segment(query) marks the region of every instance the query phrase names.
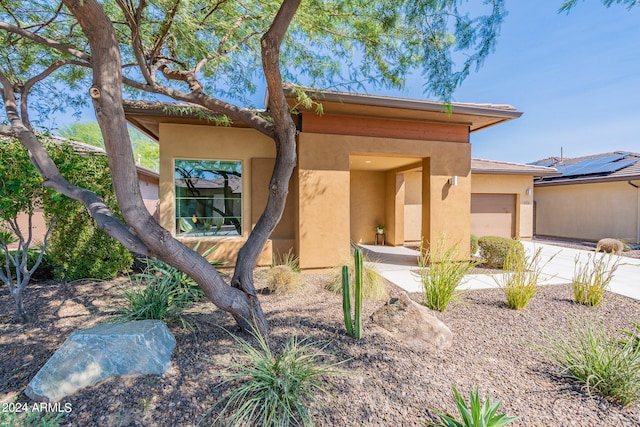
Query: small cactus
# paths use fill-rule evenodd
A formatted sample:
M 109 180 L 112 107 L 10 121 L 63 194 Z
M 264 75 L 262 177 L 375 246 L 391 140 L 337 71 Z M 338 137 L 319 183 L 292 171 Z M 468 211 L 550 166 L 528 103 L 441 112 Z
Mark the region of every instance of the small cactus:
M 350 285 L 349 270 L 348 266 L 342 266 L 343 309 L 345 327 L 348 335 L 358 339 L 362 337 L 362 320 L 361 316 L 362 300 L 362 286 L 363 264 L 363 259 L 362 250 L 358 248 L 354 251 L 355 274 L 355 287 L 354 291 L 355 295 L 354 320 L 352 323 L 351 310 L 351 300 Z

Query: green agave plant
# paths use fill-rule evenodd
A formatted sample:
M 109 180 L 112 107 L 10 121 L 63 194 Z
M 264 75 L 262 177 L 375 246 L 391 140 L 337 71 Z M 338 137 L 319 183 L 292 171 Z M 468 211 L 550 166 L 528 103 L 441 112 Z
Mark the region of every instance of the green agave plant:
M 459 421 L 449 414 L 446 414 L 436 411 L 441 422 L 439 423 L 429 423 L 429 425 L 440 427 L 503 427 L 520 417 L 510 417 L 504 414 L 496 414 L 502 402 L 501 399 L 491 404 L 489 395 L 483 404 L 480 400 L 478 389 L 470 391 L 470 401 L 468 405 L 455 387 L 456 386 L 452 386 L 454 399 L 461 417 L 463 421 Z

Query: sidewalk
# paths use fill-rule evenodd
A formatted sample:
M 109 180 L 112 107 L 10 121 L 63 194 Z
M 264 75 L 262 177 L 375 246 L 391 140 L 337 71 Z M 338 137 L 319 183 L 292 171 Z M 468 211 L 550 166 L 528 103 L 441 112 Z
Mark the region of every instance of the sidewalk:
M 421 292 L 422 287 L 417 270 L 417 260 L 418 252 L 409 248 L 384 246 L 362 245 L 366 255 L 371 259 L 375 270 L 388 280 L 409 292 Z M 546 244 L 522 241 L 528 256 L 541 248 L 541 266 L 551 259 L 543 270 L 540 285 L 547 285 L 571 283 L 574 271 L 575 260 L 578 255 L 582 262 L 586 262 L 588 255 L 594 253 L 588 251 L 561 247 Z M 616 272 L 612 281 L 609 286 L 609 290 L 618 294 L 640 300 L 640 259 L 622 257 L 621 263 Z M 459 288 L 463 289 L 480 289 L 497 287 L 492 274 L 469 274 Z

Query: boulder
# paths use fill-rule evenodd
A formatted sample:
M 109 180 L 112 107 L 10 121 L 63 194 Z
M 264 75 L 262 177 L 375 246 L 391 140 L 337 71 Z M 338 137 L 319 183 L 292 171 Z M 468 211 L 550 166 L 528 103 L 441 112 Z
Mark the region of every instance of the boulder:
M 371 320 L 376 324 L 390 333 L 398 340 L 403 342 L 415 351 L 420 352 L 445 349 L 450 347 L 452 343 L 452 334 L 449 328 L 432 314 L 429 309 L 411 300 L 408 295 L 403 293 L 399 297 L 390 299 L 386 304 L 371 315 Z
M 56 402 L 81 389 L 95 384 L 112 376 L 128 374 L 164 374 L 170 366 L 170 359 L 176 342 L 174 337 L 163 322 L 156 320 L 143 320 L 124 323 L 102 325 L 74 332 L 40 370 L 30 382 L 24 393 L 32 399 L 47 402 Z

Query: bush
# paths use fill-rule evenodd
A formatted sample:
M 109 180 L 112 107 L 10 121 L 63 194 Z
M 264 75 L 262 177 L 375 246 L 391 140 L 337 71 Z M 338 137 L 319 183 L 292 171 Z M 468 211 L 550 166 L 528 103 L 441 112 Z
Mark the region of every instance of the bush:
M 272 267 L 280 265 L 284 265 L 288 267 L 295 272 L 300 272 L 299 261 L 297 256 L 293 252 L 291 248 L 287 253 L 283 254 L 275 253 L 273 255 Z
M 591 306 L 595 306 L 599 305 L 610 282 L 621 261 L 619 256 L 608 254 L 594 253 L 596 254 L 588 254 L 586 263 L 580 263 L 580 256 L 575 256 L 574 273 L 572 283 L 575 301 L 580 304 Z
M 483 265 L 489 268 L 503 268 L 506 257 L 510 250 L 516 251 L 513 256 L 524 259 L 524 247 L 519 241 L 497 236 L 484 236 L 479 238 L 478 244 L 480 249 L 480 254 L 483 259 Z
M 378 274 L 375 270 L 367 265 L 368 259 L 364 256 L 363 263 L 363 297 L 370 300 L 381 301 L 388 300 L 389 292 L 384 278 Z M 353 257 L 337 267 L 333 268 L 330 278 L 326 285 L 326 289 L 337 294 L 342 295 L 342 265 L 347 265 L 349 269 L 349 276 L 354 278 L 355 272 L 355 267 Z M 351 289 L 353 298 L 354 287 L 352 285 Z
M 507 300 L 507 304 L 509 308 L 517 310 L 524 309 L 535 295 L 537 291 L 537 283 L 542 270 L 546 264 L 540 266 L 540 259 L 541 249 L 538 249 L 532 257 L 521 258 L 517 250 L 512 250 L 518 246 L 514 245 L 508 252 L 503 268 L 506 272 L 501 275 L 495 276 L 494 279 L 499 288 L 503 291 Z
M 457 421 L 452 415 L 443 413 L 436 411 L 442 423 L 429 423 L 429 425 L 440 427 L 503 427 L 520 417 L 509 417 L 504 414 L 496 414 L 501 404 L 501 399 L 491 405 L 489 395 L 484 403 L 480 401 L 478 389 L 470 391 L 470 400 L 468 405 L 458 391 L 455 386 L 452 386 L 454 396 L 454 400 L 461 417 L 463 421 Z
M 86 278 L 107 279 L 114 277 L 120 273 L 129 270 L 133 262 L 133 255 L 123 246 L 98 228 L 84 206 L 79 202 L 47 188 L 43 198 L 43 206 L 46 217 L 50 220 L 54 217 L 58 219 L 50 235 L 48 252 L 56 265 L 54 273 L 58 279 L 70 281 Z M 57 144 L 46 147 L 63 176 L 72 183 L 93 191 L 100 196 L 117 217 L 120 216 L 113 189 L 106 157 L 88 153 L 84 155 L 76 154 L 70 144 Z
M 329 365 L 322 362 L 328 355 L 316 349 L 310 344 L 298 341 L 295 337 L 290 339 L 280 353 L 276 355 L 272 352 L 265 338 L 255 334 L 259 348 L 255 348 L 244 339 L 231 335 L 238 344 L 246 362 L 232 365 L 229 372 L 220 374 L 228 378 L 224 381 L 232 386 L 225 397 L 227 402 L 217 419 L 230 415 L 227 425 L 241 425 L 284 426 L 297 425 L 311 426 L 311 405 L 319 402 L 317 394 L 327 394 L 323 379 L 328 376 L 341 375 L 335 368 L 335 364 Z
M 291 293 L 299 289 L 302 285 L 302 281 L 299 273 L 295 271 L 288 265 L 276 265 L 269 269 L 266 274 L 267 287 L 270 293 L 281 295 Z
M 540 350 L 563 367 L 565 376 L 584 384 L 588 393 L 595 392 L 612 397 L 624 406 L 640 400 L 640 346 L 635 345 L 633 340 L 621 340 L 619 336 L 609 336 L 603 327 L 586 321 L 574 324 L 573 333 L 568 336 L 548 337 L 548 345 Z
M 457 289 L 465 275 L 470 273 L 477 264 L 467 261 L 459 261 L 459 245 L 455 245 L 447 249 L 445 240 L 441 238 L 440 242 L 433 245 L 426 251 L 421 248 L 421 255 L 419 259 L 419 265 L 420 275 L 423 287 L 423 303 L 432 310 L 444 311 L 449 304 L 458 298 L 460 292 Z
M 470 239 L 470 255 L 473 256 L 477 253 L 479 246 L 479 239 L 477 235 L 471 234 Z
M 621 254 L 624 249 L 624 243 L 619 240 L 610 238 L 606 238 L 599 240 L 596 247 L 596 251 L 610 254 L 614 254 L 618 255 Z

